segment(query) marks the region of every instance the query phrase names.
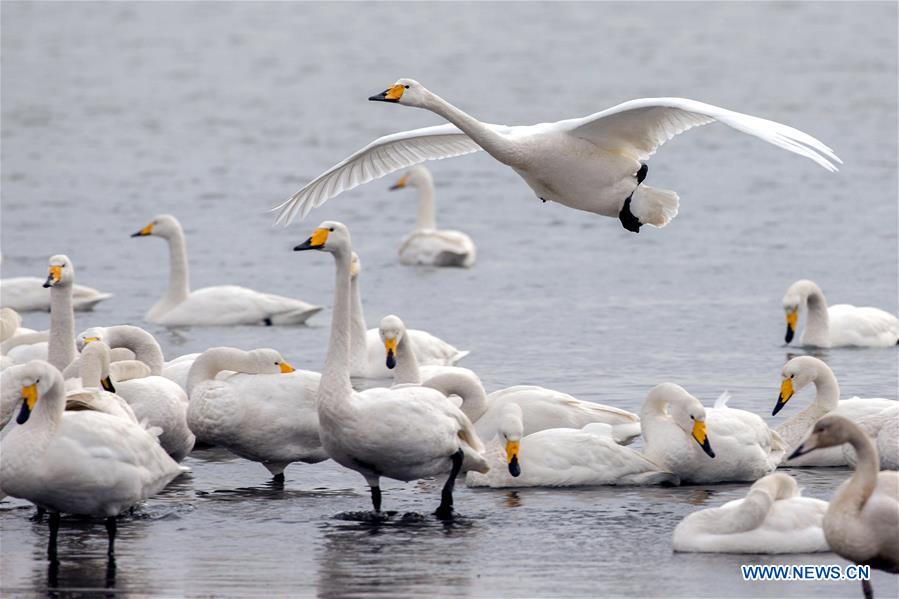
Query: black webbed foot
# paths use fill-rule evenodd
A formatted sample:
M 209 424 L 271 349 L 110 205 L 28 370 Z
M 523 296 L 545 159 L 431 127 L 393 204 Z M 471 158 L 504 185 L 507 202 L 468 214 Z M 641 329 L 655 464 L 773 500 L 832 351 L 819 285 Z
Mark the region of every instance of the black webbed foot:
M 638 185 L 642 183 L 645 179 L 648 172 L 648 165 L 642 164 L 639 170 L 637 171 L 636 176 Z
M 628 197 L 623 206 L 619 214 L 619 219 L 623 227 L 628 230 L 638 234 L 642 224 L 630 210 L 631 198 Z

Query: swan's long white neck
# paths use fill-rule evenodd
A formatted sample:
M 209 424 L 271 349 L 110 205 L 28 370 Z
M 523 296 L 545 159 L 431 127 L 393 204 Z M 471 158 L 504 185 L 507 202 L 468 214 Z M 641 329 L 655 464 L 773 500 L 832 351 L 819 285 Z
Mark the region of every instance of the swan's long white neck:
M 436 219 L 435 190 L 433 180 L 429 174 L 428 174 L 424 181 L 417 185 L 418 195 L 418 204 L 416 230 L 431 230 L 436 229 Z
M 879 456 L 876 448 L 868 436 L 855 426 L 848 441 L 856 452 L 857 460 L 854 472 L 848 483 L 841 487 L 831 501 L 825 519 L 847 517 L 855 519 L 859 517 L 859 513 L 875 489 L 880 468 Z
M 640 414 L 640 422 L 642 434 L 648 446 L 652 436 L 653 430 L 656 426 L 665 423 L 674 424 L 673 420 L 668 412 L 669 401 L 661 397 L 650 395 L 644 402 Z
M 364 316 L 358 276 L 352 278 L 350 285 L 350 350 L 349 360 L 350 372 L 358 374 L 363 373 L 367 370 L 368 359 L 367 344 L 367 327 Z
M 498 133 L 484 123 L 471 116 L 430 91 L 426 91 L 422 107 L 441 116 L 460 129 L 492 156 L 505 164 L 514 166 L 517 155 L 513 145 L 502 135 Z
M 828 347 L 830 343 L 828 304 L 822 291 L 813 281 L 807 281 L 802 285 L 801 290 L 807 309 L 807 318 L 802 340 L 804 344 L 822 347 Z
M 105 329 L 104 342 L 111 348 L 124 347 L 134 352 L 135 359 L 144 363 L 150 368 L 151 375 L 161 376 L 164 364 L 164 357 L 160 345 L 150 333 L 141 328 L 130 325 L 116 325 Z
M 83 351 L 80 360 L 80 376 L 83 388 L 101 388 L 101 379 L 108 375 L 109 371 L 109 352 L 100 350 L 91 350 L 87 351 Z
M 182 229 L 179 224 L 174 233 L 165 237 L 169 247 L 169 257 L 170 261 L 169 282 L 167 292 L 161 301 L 168 305 L 176 305 L 186 300 L 190 292 L 189 281 L 189 269 L 186 245 L 186 239 Z
M 53 382 L 47 390 L 39 395 L 38 399 L 26 425 L 30 424 L 33 419 L 34 424 L 47 431 L 53 431 L 61 420 L 65 406 L 65 394 L 64 383 L 61 375 L 57 370 L 47 369 L 47 375 Z
M 342 408 L 346 407 L 348 400 L 353 393 L 349 375 L 349 365 L 351 338 L 350 320 L 351 316 L 351 303 L 350 294 L 351 278 L 350 274 L 351 250 L 339 248 L 333 253 L 336 265 L 335 293 L 332 316 L 331 334 L 317 399 L 317 406 L 320 418 L 324 415 L 339 414 Z
M 190 395 L 198 385 L 209 380 L 214 380 L 217 374 L 224 370 L 250 374 L 255 374 L 259 372 L 258 365 L 248 352 L 234 348 L 221 347 L 209 349 L 196 358 L 188 372 L 187 388 Z
M 421 377 L 417 360 L 415 353 L 412 348 L 413 341 L 408 337 L 408 333 L 404 332 L 397 343 L 396 350 L 396 364 L 394 370 L 394 384 L 421 384 Z
M 50 307 L 51 315 L 50 330 L 48 342 L 48 362 L 62 372 L 75 358 L 76 354 L 75 341 L 75 327 L 73 305 L 73 288 L 71 284 L 50 287 Z
M 473 423 L 483 416 L 488 407 L 488 399 L 483 386 L 471 377 L 457 372 L 450 372 L 436 375 L 428 380 L 425 386 L 433 388 L 448 396 L 456 395 L 462 398 L 461 410 L 469 419 Z
M 813 382 L 816 390 L 816 394 L 812 404 L 800 413 L 816 419 L 837 408 L 839 403 L 840 391 L 839 385 L 835 376 L 831 370 L 821 363 L 815 363 L 816 375 Z

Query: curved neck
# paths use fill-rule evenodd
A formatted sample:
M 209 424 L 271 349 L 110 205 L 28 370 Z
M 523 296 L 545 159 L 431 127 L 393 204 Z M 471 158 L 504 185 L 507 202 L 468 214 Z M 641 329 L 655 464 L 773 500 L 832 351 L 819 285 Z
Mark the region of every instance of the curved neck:
M 506 138 L 488 126 L 431 92 L 427 92 L 423 107 L 441 116 L 457 127 L 496 159 L 506 164 L 513 164 L 515 157 L 515 153 L 512 146 Z
M 427 381 L 423 386 L 434 388 L 447 396 L 456 395 L 462 398 L 462 404 L 460 408 L 473 424 L 487 411 L 488 401 L 486 393 L 479 381 L 463 372 L 449 372 L 436 375 Z
M 405 331 L 396 346 L 396 364 L 394 370 L 394 384 L 421 384 L 421 377 L 417 360 L 412 347 L 412 341 Z
M 62 372 L 75 358 L 75 328 L 72 296 L 73 292 L 72 285 L 50 287 L 50 308 L 51 314 L 50 331 L 48 343 L 48 362 Z
M 109 355 L 108 351 L 87 350 L 89 351 L 83 351 L 80 360 L 80 375 L 82 387 L 87 388 L 101 388 L 101 379 L 108 375 L 109 371 Z
M 807 314 L 807 318 L 805 330 L 803 334 L 803 343 L 819 346 L 829 346 L 829 320 L 827 303 L 823 293 L 817 285 L 809 281 L 805 287 Z
M 123 347 L 132 351 L 136 360 L 143 362 L 150 368 L 150 375 L 161 376 L 164 364 L 164 357 L 161 347 L 152 334 L 139 327 L 128 325 L 116 325 L 106 329 L 104 341 L 111 348 Z
M 180 225 L 173 234 L 165 238 L 169 245 L 169 254 L 170 264 L 168 288 L 163 300 L 170 303 L 181 303 L 187 298 L 190 292 L 189 283 L 189 270 L 186 246 L 186 239 Z
M 350 296 L 350 353 L 349 357 L 350 371 L 357 374 L 364 373 L 367 369 L 367 329 L 363 311 L 358 276 L 351 279 L 349 292 Z
M 196 386 L 206 381 L 213 380 L 220 371 L 227 370 L 243 373 L 254 374 L 259 372 L 257 362 L 253 360 L 248 352 L 234 348 L 223 347 L 209 349 L 198 356 L 189 369 L 187 381 L 187 389 L 189 394 L 193 392 Z
M 336 265 L 335 291 L 332 316 L 331 334 L 318 394 L 318 407 L 333 406 L 345 402 L 353 393 L 349 376 L 349 365 L 351 337 L 350 319 L 351 315 L 351 304 L 350 291 L 351 281 L 350 270 L 351 252 L 339 250 L 333 253 Z
M 816 393 L 812 406 L 820 412 L 825 413 L 829 412 L 838 407 L 840 394 L 840 390 L 838 382 L 831 369 L 822 364 L 816 364 L 817 373 L 814 382 Z
M 858 514 L 864 506 L 876 486 L 878 475 L 880 469 L 879 456 L 876 448 L 868 436 L 854 425 L 848 441 L 856 451 L 857 461 L 855 470 L 848 483 L 842 487 L 832 499 L 828 511 Z
M 418 186 L 418 205 L 416 229 L 421 230 L 431 230 L 436 229 L 436 220 L 435 191 L 433 181 L 429 179 Z

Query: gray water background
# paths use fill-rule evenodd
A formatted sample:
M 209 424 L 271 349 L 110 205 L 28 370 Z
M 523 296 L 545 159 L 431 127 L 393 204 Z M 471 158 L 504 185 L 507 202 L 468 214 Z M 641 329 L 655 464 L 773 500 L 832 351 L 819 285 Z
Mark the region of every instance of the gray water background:
M 193 287 L 234 283 L 331 306 L 333 263 L 328 256 L 290 252 L 323 219 L 347 222 L 364 263 L 363 293 L 369 326 L 391 312 L 472 352 L 463 364 L 477 371 L 488 389 L 529 382 L 636 411 L 650 388 L 661 381 L 677 381 L 709 405 L 725 388 L 734 395 L 730 406 L 755 411 L 775 426 L 808 402 L 813 391 L 803 391 L 777 418 L 769 416 L 778 392 L 780 366 L 800 348 L 784 347 L 781 296 L 793 279 L 816 279 L 830 300 L 897 310 L 897 7 L 893 3 L 374 4 L 154 3 L 2 3 L 2 276 L 46 274 L 46 257 L 64 251 L 75 261 L 78 281 L 116 294 L 92 313 L 77 313 L 77 328 L 127 322 L 137 324 L 167 284 L 166 248 L 161 240 L 127 238 L 159 212 L 177 214 L 188 234 Z M 116 569 L 108 570 L 103 526 L 64 519 L 58 569 L 45 562 L 46 524 L 31 524 L 25 501 L 0 501 L 0 589 L 8 596 L 105 588 L 126 595 L 509 596 L 856 596 L 856 582 L 746 583 L 739 578 L 741 563 L 846 563 L 832 554 L 781 557 L 673 554 L 669 534 L 685 514 L 744 495 L 747 485 L 703 485 L 683 488 L 481 491 L 457 488 L 458 522 L 445 526 L 432 519 L 375 527 L 334 517 L 370 505 L 362 478 L 331 463 L 290 466 L 283 490 L 271 485 L 263 467 L 218 451 L 203 451 L 185 461 L 194 470 L 120 524 Z M 482 154 L 430 164 L 438 186 L 439 224 L 469 232 L 479 248 L 478 264 L 470 271 L 403 268 L 395 256 L 401 237 L 414 225 L 415 193 L 388 193 L 389 177 L 340 196 L 287 229 L 272 229 L 269 209 L 329 166 L 382 134 L 441 122 L 427 112 L 365 101 L 403 76 L 412 77 L 488 123 L 524 124 L 585 115 L 637 96 L 685 96 L 793 125 L 830 144 L 845 162 L 838 174 L 720 125 L 701 128 L 670 141 L 651 161 L 647 183 L 679 191 L 682 211 L 668 228 L 631 234 L 613 220 L 538 201 L 514 173 Z M 170 357 L 216 345 L 277 348 L 297 367 L 320 370 L 328 342 L 329 309 L 301 328 L 234 327 L 169 331 L 148 325 Z M 844 395 L 897 397 L 897 351 L 840 349 L 820 353 L 838 375 Z M 385 508 L 427 514 L 437 503 L 439 482 L 385 483 Z M 807 495 L 829 498 L 848 470 L 794 470 Z M 897 578 L 878 573 L 873 583 L 879 596 L 896 596 Z M 25 325 L 44 329 L 48 315 L 31 313 Z

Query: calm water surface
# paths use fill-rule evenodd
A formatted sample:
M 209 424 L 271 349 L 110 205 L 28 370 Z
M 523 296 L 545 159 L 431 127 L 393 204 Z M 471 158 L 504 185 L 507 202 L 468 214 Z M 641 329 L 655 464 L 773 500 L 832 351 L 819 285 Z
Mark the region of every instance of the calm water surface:
M 897 309 L 897 7 L 889 3 L 403 5 L 218 3 L 2 4 L 2 276 L 44 275 L 48 255 L 66 252 L 76 264 L 79 281 L 117 294 L 92 313 L 77 315 L 77 327 L 128 322 L 137 324 L 167 284 L 165 243 L 127 237 L 158 213 L 175 213 L 188 231 L 193 287 L 234 283 L 331 306 L 333 262 L 328 256 L 290 253 L 321 219 L 347 222 L 364 263 L 363 291 L 370 326 L 389 312 L 473 352 L 463 364 L 478 371 L 489 390 L 520 383 L 539 384 L 636 411 L 653 384 L 675 380 L 709 405 L 725 388 L 733 394 L 731 406 L 756 411 L 776 426 L 812 397 L 804 390 L 776 419 L 768 416 L 777 396 L 780 366 L 796 349 L 783 346 L 782 292 L 797 277 L 816 279 L 831 300 Z M 25 501 L 0 501 L 0 585 L 5 596 L 104 589 L 127 595 L 510 596 L 855 596 L 857 583 L 743 583 L 740 563 L 844 563 L 833 554 L 783 557 L 673 554 L 669 534 L 686 513 L 743 495 L 747 485 L 715 485 L 678 488 L 490 491 L 457 490 L 458 522 L 401 516 L 435 508 L 439 482 L 385 483 L 385 507 L 400 514 L 378 527 L 334 517 L 370 505 L 362 478 L 331 463 L 289 467 L 283 489 L 272 485 L 263 467 L 212 449 L 197 452 L 185 462 L 194 470 L 121 523 L 116 568 L 107 565 L 103 526 L 65 519 L 60 539 L 61 565 L 50 569 L 45 559 L 47 525 L 31 523 Z M 347 193 L 288 229 L 272 229 L 268 209 L 320 172 L 380 134 L 439 122 L 432 114 L 364 100 L 400 76 L 411 76 L 485 121 L 518 124 L 585 115 L 634 97 L 682 95 L 785 122 L 816 135 L 846 161 L 838 175 L 722 126 L 707 127 L 669 142 L 650 163 L 649 184 L 678 190 L 682 211 L 669 228 L 632 235 L 611 220 L 540 202 L 514 174 L 482 154 L 433 164 L 441 225 L 467 231 L 478 243 L 479 261 L 471 271 L 410 269 L 396 263 L 400 238 L 414 223 L 414 193 L 388 193 L 388 178 Z M 320 370 L 328 340 L 328 309 L 302 328 L 152 329 L 169 358 L 215 345 L 277 348 L 298 367 Z M 820 354 L 836 371 L 845 394 L 897 398 L 896 350 L 833 350 Z M 794 471 L 807 495 L 829 498 L 847 470 Z M 874 583 L 879 596 L 896 596 L 897 578 L 877 573 Z M 27 326 L 46 328 L 47 315 L 27 314 Z

